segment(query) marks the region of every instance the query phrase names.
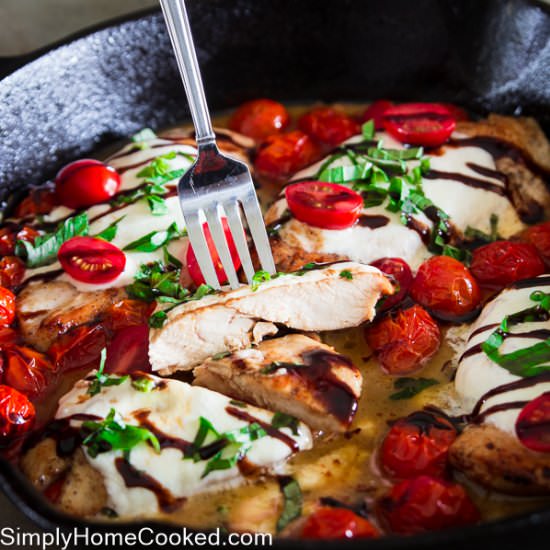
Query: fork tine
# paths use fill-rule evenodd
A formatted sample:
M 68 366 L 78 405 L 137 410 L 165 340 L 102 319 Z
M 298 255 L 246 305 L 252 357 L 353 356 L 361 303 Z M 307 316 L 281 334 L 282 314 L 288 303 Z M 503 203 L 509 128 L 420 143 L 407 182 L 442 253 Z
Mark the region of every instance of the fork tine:
M 231 201 L 223 204 L 223 207 L 226 215 L 233 239 L 235 243 L 248 283 L 252 284 L 253 280 L 254 270 L 241 218 L 237 201 Z
M 205 214 L 212 237 L 222 264 L 232 289 L 236 289 L 240 286 L 237 275 L 223 229 L 217 205 L 213 205 L 205 210 Z
M 188 211 L 184 213 L 184 220 L 188 235 L 194 251 L 198 263 L 206 283 L 218 291 L 220 286 L 202 228 L 199 217 L 199 211 Z
M 251 235 L 256 247 L 262 268 L 273 276 L 276 271 L 270 244 L 267 234 L 263 218 L 255 190 L 252 188 L 242 200 L 243 208 Z

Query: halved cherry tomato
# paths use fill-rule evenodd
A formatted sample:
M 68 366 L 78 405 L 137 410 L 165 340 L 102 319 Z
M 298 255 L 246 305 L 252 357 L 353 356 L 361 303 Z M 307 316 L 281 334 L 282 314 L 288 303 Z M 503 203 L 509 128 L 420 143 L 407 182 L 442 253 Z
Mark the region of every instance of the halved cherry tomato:
M 13 290 L 22 283 L 25 273 L 25 265 L 22 260 L 15 256 L 4 256 L 0 261 L 0 286 Z
M 324 506 L 319 508 L 306 519 L 301 532 L 301 537 L 305 539 L 334 539 L 373 538 L 379 536 L 379 531 L 371 522 L 346 508 Z
M 283 131 L 290 124 L 290 117 L 288 112 L 284 106 L 280 103 L 269 99 L 257 99 L 244 103 L 234 112 L 229 121 L 228 125 L 230 129 L 250 137 L 257 141 L 263 140 L 269 136 Z
M 542 259 L 545 261 L 547 268 L 550 268 L 550 221 L 532 226 L 521 233 L 520 238 L 521 239 L 533 245 L 537 250 Z
M 11 440 L 16 437 L 20 436 L 31 428 L 35 418 L 35 410 L 33 404 L 29 401 L 27 397 L 15 389 L 5 385 L 0 385 L 0 441 L 7 439 Z
M 4 347 L 3 352 L 5 361 L 3 382 L 28 396 L 30 398 L 34 398 L 39 396 L 44 393 L 55 375 L 57 370 L 47 356 L 31 348 L 22 346 L 15 345 Z
M 380 458 L 383 471 L 391 477 L 403 479 L 413 477 L 422 474 L 437 476 L 443 476 L 447 469 L 447 458 L 449 448 L 457 436 L 457 430 L 449 420 L 443 416 L 437 415 L 429 411 L 417 411 L 404 418 L 397 420 L 393 425 L 383 441 L 380 450 Z
M 396 290 L 393 295 L 385 297 L 381 303 L 380 307 L 380 311 L 384 311 L 390 309 L 402 301 L 408 293 L 413 280 L 412 272 L 408 264 L 402 258 L 382 258 L 370 264 L 384 273 L 390 275 L 395 281 Z
M 10 325 L 14 321 L 15 317 L 15 295 L 9 290 L 5 288 L 0 286 L 0 325 Z
M 299 220 L 310 225 L 327 229 L 344 229 L 352 226 L 356 221 L 363 206 L 363 199 L 358 193 L 342 185 L 317 181 L 306 181 L 290 185 L 285 188 L 285 196 L 291 213 Z
M 537 452 L 550 453 L 550 392 L 546 392 L 541 395 L 530 402 L 522 409 L 517 419 L 515 426 L 516 433 L 522 444 L 526 447 Z
M 383 125 L 386 131 L 395 138 L 404 143 L 412 145 L 434 147 L 440 146 L 448 140 L 455 128 L 455 120 L 449 110 L 441 104 L 433 103 L 407 103 L 388 108 L 383 115 Z
M 217 251 L 209 228 L 207 223 L 203 223 L 203 230 L 210 254 L 212 258 L 218 279 L 221 285 L 226 283 L 228 279 Z M 198 264 L 193 248 L 190 244 L 187 250 L 186 261 L 189 273 L 194 282 L 197 286 L 206 282 Z M 233 264 L 236 271 L 241 267 L 241 262 L 226 218 L 221 220 Z
M 28 226 L 24 226 L 19 229 L 15 227 L 7 225 L 0 229 L 0 256 L 13 255 L 15 252 L 16 240 L 23 240 L 33 243 L 35 238 L 39 235 L 39 232 Z
M 57 196 L 53 187 L 47 186 L 43 186 L 41 187 L 36 187 L 31 189 L 28 196 L 21 201 L 16 208 L 14 213 L 16 218 L 22 218 L 33 217 L 37 215 L 50 213 L 53 208 L 57 205 Z
M 535 277 L 545 272 L 545 266 L 536 249 L 532 244 L 526 243 L 506 241 L 495 241 L 474 250 L 470 267 L 471 272 L 482 285 L 495 288 L 500 288 L 518 280 Z
M 366 122 L 372 119 L 374 122 L 376 130 L 381 130 L 384 128 L 383 123 L 383 115 L 389 108 L 393 106 L 393 103 L 387 100 L 377 100 L 370 104 L 364 112 L 360 117 L 360 122 Z
M 320 151 L 318 147 L 308 135 L 298 130 L 287 133 L 270 136 L 258 147 L 254 164 L 255 170 L 262 176 L 273 181 L 282 181 L 292 174 L 314 162 L 320 157 Z
M 76 209 L 91 206 L 108 200 L 116 194 L 120 186 L 120 177 L 115 169 L 99 161 L 92 159 L 82 159 L 71 163 L 62 168 L 57 175 L 55 181 L 58 200 L 65 206 Z
M 457 321 L 476 312 L 481 302 L 481 292 L 476 281 L 468 269 L 462 263 L 455 259 L 447 256 L 435 256 L 425 261 L 419 268 L 410 290 L 410 294 L 413 299 L 428 310 L 433 315 L 440 319 Z
M 335 147 L 350 137 L 359 133 L 360 129 L 359 124 L 351 117 L 342 111 L 331 107 L 317 107 L 306 113 L 299 118 L 298 123 L 298 128 L 318 142 L 329 147 Z
M 365 332 L 366 341 L 376 354 L 383 369 L 388 373 L 394 375 L 402 375 L 411 373 L 420 368 L 439 348 L 441 337 L 437 323 L 432 319 L 428 312 L 418 305 L 414 306 L 386 317 L 379 321 L 366 327 Z
M 389 495 L 379 501 L 377 508 L 382 521 L 386 523 L 393 532 L 403 534 L 412 534 L 474 524 L 480 519 L 479 512 L 465 491 L 460 485 L 429 476 L 422 475 L 411 479 L 404 480 L 393 487 Z
M 155 308 L 155 302 L 148 303 L 141 300 L 128 299 L 124 299 L 111 306 L 105 315 L 104 324 L 112 331 L 117 331 L 125 327 L 147 324 L 148 320 Z
M 106 345 L 106 335 L 102 325 L 93 325 L 91 326 L 83 325 L 74 328 L 56 339 L 48 351 L 48 355 L 52 358 L 59 369 L 65 371 L 82 367 L 98 362 L 102 350 Z
M 107 348 L 107 356 L 105 372 L 121 374 L 139 371 L 146 372 L 151 372 L 151 367 L 148 357 L 149 335 L 149 328 L 147 324 L 143 324 L 124 328 L 116 332 L 113 338 Z
M 441 105 L 445 107 L 451 114 L 456 121 L 466 121 L 470 120 L 470 116 L 467 111 L 463 108 L 457 105 L 450 103 L 441 103 Z
M 113 244 L 97 238 L 77 236 L 63 243 L 58 252 L 58 258 L 63 268 L 70 276 L 79 281 L 92 284 L 100 284 L 112 281 L 123 272 L 126 262 L 125 254 Z

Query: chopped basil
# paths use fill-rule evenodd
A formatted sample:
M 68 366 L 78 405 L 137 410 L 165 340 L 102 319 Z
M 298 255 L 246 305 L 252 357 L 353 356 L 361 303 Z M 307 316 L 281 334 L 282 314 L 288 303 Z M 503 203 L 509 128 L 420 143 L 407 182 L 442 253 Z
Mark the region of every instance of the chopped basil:
M 87 392 L 89 395 L 93 396 L 101 392 L 102 387 L 116 386 L 121 384 L 128 379 L 128 375 L 120 376 L 115 376 L 107 374 L 104 374 L 104 370 L 106 362 L 106 348 L 101 349 L 100 365 L 94 379 L 90 383 Z
M 130 243 L 123 248 L 124 251 L 152 252 L 162 247 L 172 241 L 185 236 L 185 231 L 180 231 L 174 221 L 165 231 L 153 231 Z
M 54 233 L 50 233 L 36 237 L 34 244 L 23 240 L 17 240 L 16 255 L 22 257 L 25 261 L 27 267 L 34 268 L 49 265 L 56 261 L 59 249 L 63 243 L 76 236 L 88 235 L 89 229 L 89 223 L 87 213 L 82 213 L 61 222 Z
M 144 376 L 136 379 L 132 380 L 132 387 L 141 392 L 147 393 L 150 392 L 156 388 L 156 383 L 153 379 Z
M 466 238 L 475 241 L 480 241 L 484 243 L 488 243 L 493 242 L 500 239 L 498 232 L 498 216 L 495 214 L 491 214 L 490 221 L 490 227 L 491 229 L 489 234 L 469 226 L 466 229 L 464 234 Z
M 354 279 L 353 278 L 353 275 L 351 271 L 349 270 L 342 270 L 340 273 L 340 277 L 343 278 L 350 280 Z
M 364 123 L 361 128 L 363 137 L 366 140 L 371 140 L 374 138 L 375 132 L 375 127 L 374 120 L 372 119 Z
M 186 171 L 186 169 L 181 169 L 171 170 L 170 165 L 166 160 L 172 160 L 181 155 L 191 162 L 195 160 L 193 156 L 185 153 L 171 151 L 169 153 L 156 157 L 145 167 L 137 173 L 137 177 L 144 178 L 145 182 L 157 186 L 161 186 L 174 180 L 181 178 Z
M 115 450 L 121 450 L 128 453 L 136 446 L 143 442 L 149 443 L 154 448 L 156 452 L 160 452 L 160 445 L 156 436 L 148 429 L 137 426 L 128 425 L 122 419 L 112 407 L 107 417 L 103 420 L 98 422 L 92 421 L 86 421 L 82 423 L 81 431 L 84 436 L 83 445 L 87 447 L 88 453 L 94 459 L 98 454 Z
M 162 328 L 167 319 L 167 312 L 163 310 L 160 310 L 153 313 L 150 317 L 148 323 L 151 328 Z
M 280 369 L 287 368 L 292 368 L 290 369 L 298 368 L 306 366 L 305 365 L 298 363 L 287 362 L 281 361 L 275 361 L 264 367 L 260 370 L 260 374 L 272 374 Z
M 272 278 L 270 273 L 264 270 L 259 270 L 253 275 L 252 280 L 253 281 L 251 287 L 252 291 L 256 291 L 259 287 L 262 282 L 264 282 L 268 281 Z
M 293 478 L 289 476 L 279 476 L 279 483 L 283 498 L 283 509 L 278 519 L 276 526 L 277 532 L 281 531 L 291 522 L 300 516 L 302 512 L 302 494 L 301 489 L 297 481 Z
M 116 518 L 118 517 L 118 513 L 113 509 L 108 507 L 104 507 L 100 510 L 100 514 L 106 517 L 111 519 Z
M 394 383 L 394 389 L 399 390 L 388 397 L 392 400 L 399 400 L 408 399 L 413 397 L 429 387 L 439 384 L 437 380 L 429 378 L 422 378 L 400 377 Z
M 146 197 L 150 210 L 153 215 L 158 216 L 167 214 L 168 210 L 165 199 L 158 195 L 150 194 L 146 196 Z
M 294 435 L 298 435 L 298 428 L 299 420 L 293 416 L 283 413 L 279 412 L 275 412 L 272 418 L 271 424 L 273 427 L 278 429 L 287 427 L 291 429 L 291 430 Z
M 231 355 L 231 352 L 227 351 L 225 351 L 213 355 L 212 358 L 212 360 L 216 360 L 215 361 L 223 359 Z
M 149 128 L 144 128 L 132 136 L 131 141 L 135 143 L 137 143 L 149 140 L 155 139 L 157 136 L 153 130 Z
M 241 408 L 247 408 L 247 404 L 241 401 L 235 400 L 230 400 L 230 404 L 236 407 Z
M 118 224 L 126 217 L 124 215 L 116 220 L 106 228 L 94 237 L 110 242 L 116 237 L 118 228 Z

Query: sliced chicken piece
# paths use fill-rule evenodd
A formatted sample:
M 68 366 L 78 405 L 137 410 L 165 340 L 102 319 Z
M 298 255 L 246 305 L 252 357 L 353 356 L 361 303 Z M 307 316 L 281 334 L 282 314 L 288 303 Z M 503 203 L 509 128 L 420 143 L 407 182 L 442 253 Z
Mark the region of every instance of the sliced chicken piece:
M 309 252 L 305 250 L 300 246 L 296 246 L 285 241 L 277 237 L 271 239 L 271 246 L 274 259 L 277 270 L 283 272 L 292 272 L 300 270 L 309 263 L 328 263 L 343 260 L 347 260 L 347 258 L 339 256 L 335 254 L 330 254 L 314 252 Z
M 550 495 L 550 458 L 548 454 L 532 451 L 522 445 L 517 438 L 490 424 L 468 426 L 450 448 L 450 461 L 453 466 L 464 473 L 467 477 L 486 487 L 509 494 L 522 495 Z
M 250 347 L 258 323 L 278 323 L 294 329 L 306 331 L 334 330 L 356 326 L 374 317 L 376 303 L 381 296 L 393 292 L 392 286 L 380 271 L 372 267 L 352 262 L 342 262 L 299 273 L 285 274 L 261 284 L 256 290 L 248 286 L 207 296 L 200 300 L 183 304 L 170 311 L 163 328 L 150 330 L 149 357 L 154 370 L 164 374 L 181 369 L 190 369 L 216 354 Z
M 59 457 L 56 451 L 56 443 L 54 439 L 50 438 L 46 438 L 30 449 L 22 456 L 20 463 L 20 467 L 23 473 L 36 488 L 40 490 L 45 489 L 62 476 L 70 467 L 71 462 L 69 457 Z
M 74 327 L 99 321 L 103 313 L 114 304 L 126 297 L 125 289 L 119 288 L 108 289 L 89 292 L 80 292 L 68 282 L 58 281 L 48 282 L 30 285 L 21 292 L 17 298 L 17 316 L 22 335 L 25 341 L 41 351 L 46 351 L 57 337 Z
M 264 341 L 258 347 L 239 351 L 220 359 L 211 358 L 194 370 L 195 378 L 194 383 L 258 406 L 294 416 L 313 428 L 332 431 L 344 431 L 349 427 L 357 408 L 357 402 L 361 393 L 362 377 L 359 371 L 348 358 L 335 352 L 332 348 L 301 334 L 292 334 L 283 337 Z

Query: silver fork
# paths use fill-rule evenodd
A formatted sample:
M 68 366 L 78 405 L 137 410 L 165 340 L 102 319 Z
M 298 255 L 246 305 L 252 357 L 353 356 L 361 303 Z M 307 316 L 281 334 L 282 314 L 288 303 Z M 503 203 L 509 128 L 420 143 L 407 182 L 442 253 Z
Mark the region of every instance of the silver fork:
M 217 146 L 208 109 L 184 0 L 159 0 L 162 8 L 188 101 L 195 129 L 198 152 L 196 161 L 178 183 L 178 192 L 182 211 L 189 238 L 206 283 L 218 290 L 220 285 L 203 231 L 202 213 L 204 214 L 216 248 L 231 287 L 237 288 L 239 283 L 221 221 L 220 216 L 225 215 L 248 282 L 252 282 L 254 270 L 240 214 L 241 204 L 263 270 L 275 274 L 275 266 L 264 222 L 250 172 L 246 164 L 221 154 Z

